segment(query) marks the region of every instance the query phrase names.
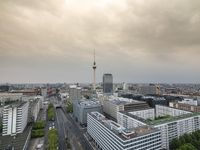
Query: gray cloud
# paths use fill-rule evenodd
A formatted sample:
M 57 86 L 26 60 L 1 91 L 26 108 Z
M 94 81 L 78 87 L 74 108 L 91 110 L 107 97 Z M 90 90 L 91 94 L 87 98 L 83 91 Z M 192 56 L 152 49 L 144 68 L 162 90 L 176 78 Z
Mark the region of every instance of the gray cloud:
M 199 63 L 200 51 L 200 0 L 174 0 L 169 2 L 168 0 L 114 0 L 56 0 L 37 0 L 33 1 L 27 0 L 8 0 L 0 2 L 0 62 L 1 82 L 75 82 L 90 82 L 92 77 L 91 70 L 93 48 L 96 48 L 98 68 L 97 73 L 99 82 L 104 72 L 110 72 L 114 74 L 116 82 L 126 81 L 129 82 L 200 82 L 199 76 L 200 72 L 197 68 Z

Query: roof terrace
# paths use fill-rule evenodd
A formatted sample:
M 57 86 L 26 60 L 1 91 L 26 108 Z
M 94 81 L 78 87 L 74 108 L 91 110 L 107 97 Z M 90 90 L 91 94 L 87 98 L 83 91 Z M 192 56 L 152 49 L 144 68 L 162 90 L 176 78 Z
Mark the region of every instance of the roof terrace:
M 152 128 L 149 126 L 143 126 L 132 129 L 127 129 L 122 126 L 119 124 L 111 120 L 106 119 L 106 117 L 98 112 L 91 112 L 90 114 L 94 117 L 101 123 L 110 130 L 118 136 L 123 140 L 128 140 L 132 138 L 136 138 L 136 137 L 151 133 L 155 131 L 157 131 L 157 129 Z

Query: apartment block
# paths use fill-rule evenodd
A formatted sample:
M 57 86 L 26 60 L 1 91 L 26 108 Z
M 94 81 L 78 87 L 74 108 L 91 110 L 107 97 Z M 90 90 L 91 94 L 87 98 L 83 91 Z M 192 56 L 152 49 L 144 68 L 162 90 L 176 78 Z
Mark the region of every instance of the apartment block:
M 18 133 L 22 133 L 24 130 L 27 124 L 28 120 L 28 102 L 20 102 L 22 103 L 15 104 L 4 106 L 3 113 L 3 131 L 2 135 L 16 135 Z
M 119 124 L 111 120 L 106 119 L 105 116 L 97 112 L 92 112 L 88 114 L 88 118 L 87 123 L 88 124 L 87 131 L 90 136 L 95 144 L 96 148 L 100 150 L 152 150 L 160 150 L 161 148 L 161 135 L 160 130 L 152 128 L 149 126 L 143 126 L 132 129 L 127 129 L 122 126 Z
M 156 116 L 154 120 L 149 119 L 145 119 L 140 116 L 137 116 L 137 114 L 132 114 L 128 112 L 118 112 L 117 117 L 118 123 L 126 128 L 130 129 L 134 127 L 138 127 L 146 125 L 155 128 L 159 129 L 161 132 L 162 149 L 167 149 L 169 150 L 169 144 L 172 139 L 177 138 L 185 134 L 186 133 L 190 133 L 200 129 L 200 113 L 192 113 L 188 111 L 185 111 L 164 106 L 156 105 L 155 112 L 155 116 Z

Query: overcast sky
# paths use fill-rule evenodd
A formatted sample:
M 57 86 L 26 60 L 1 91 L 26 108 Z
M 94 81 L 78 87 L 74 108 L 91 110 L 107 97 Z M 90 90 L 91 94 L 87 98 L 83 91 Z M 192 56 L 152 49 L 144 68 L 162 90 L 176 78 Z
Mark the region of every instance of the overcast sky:
M 135 82 L 139 83 L 143 82 L 188 83 L 200 83 L 200 0 L 0 0 L 0 82 L 6 83 L 35 82 L 92 82 L 93 49 L 96 48 L 97 76 L 97 81 L 101 83 L 103 73 L 112 73 L 115 82 Z

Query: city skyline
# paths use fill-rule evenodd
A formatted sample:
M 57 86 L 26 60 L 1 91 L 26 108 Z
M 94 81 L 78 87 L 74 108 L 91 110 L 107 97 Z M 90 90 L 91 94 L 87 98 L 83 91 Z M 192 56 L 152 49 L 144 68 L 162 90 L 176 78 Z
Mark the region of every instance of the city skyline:
M 93 50 L 96 49 L 96 60 L 97 64 L 96 77 L 97 82 L 102 82 L 103 73 L 112 73 L 114 82 L 149 83 L 200 83 L 200 70 L 197 68 L 200 63 L 200 32 L 199 28 L 200 24 L 200 1 L 196 0 L 175 0 L 170 2 L 166 0 L 149 0 L 148 2 L 143 0 L 100 0 L 76 0 L 72 1 L 68 0 L 60 0 L 56 1 L 50 0 L 38 1 L 40 0 L 30 1 L 23 0 L 17 1 L 0 1 L 0 74 L 0 83 L 54 83 L 61 82 L 72 83 L 70 82 L 92 83 L 93 79 L 92 69 L 93 61 Z

